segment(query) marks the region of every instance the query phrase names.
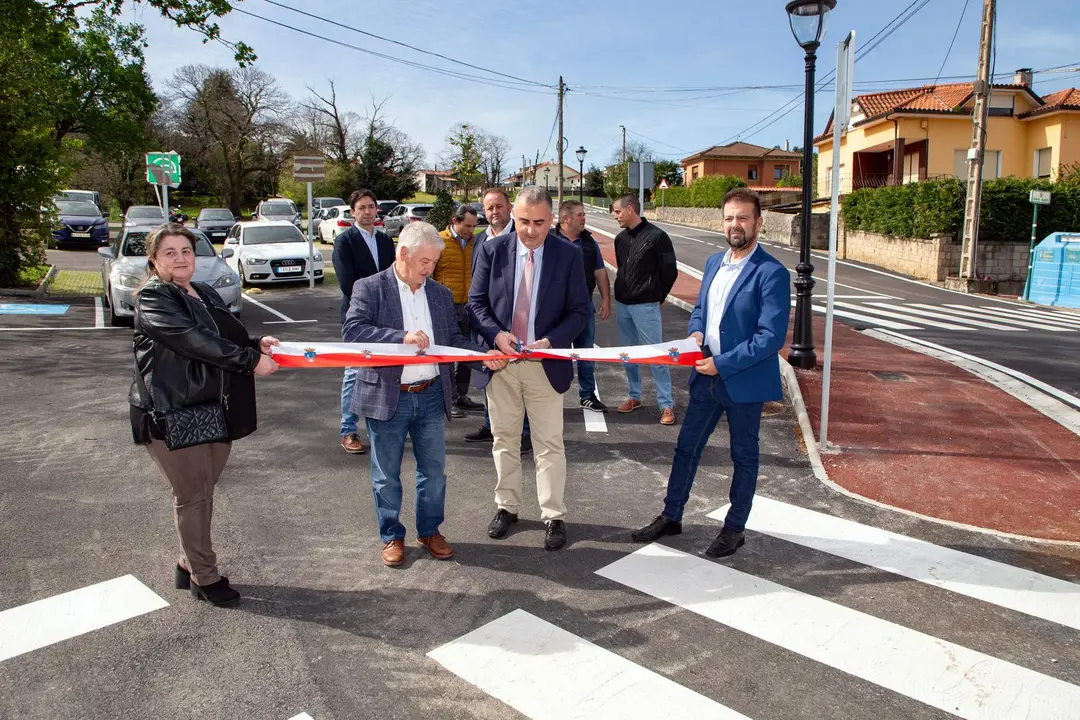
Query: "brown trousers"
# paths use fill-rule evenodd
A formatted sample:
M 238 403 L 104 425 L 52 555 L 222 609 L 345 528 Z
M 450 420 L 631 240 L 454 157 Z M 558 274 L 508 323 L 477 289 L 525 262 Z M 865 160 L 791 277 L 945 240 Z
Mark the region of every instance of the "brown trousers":
M 179 562 L 190 570 L 192 579 L 197 585 L 204 586 L 217 582 L 220 578 L 211 541 L 211 526 L 214 488 L 229 458 L 232 443 L 209 443 L 176 450 L 169 450 L 163 441 L 154 439 L 147 447 L 150 456 L 172 489 L 174 498 L 174 520 L 184 557 Z

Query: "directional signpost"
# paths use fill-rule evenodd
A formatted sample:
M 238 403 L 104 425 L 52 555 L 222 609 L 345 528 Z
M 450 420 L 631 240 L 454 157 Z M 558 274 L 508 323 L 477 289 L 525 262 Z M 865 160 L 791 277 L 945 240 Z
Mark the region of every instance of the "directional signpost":
M 314 288 L 314 270 L 313 263 L 314 251 L 313 246 L 314 242 L 312 209 L 313 203 L 312 182 L 324 180 L 325 174 L 325 158 L 321 155 L 294 155 L 294 179 L 298 181 L 306 181 L 307 187 L 307 213 L 308 217 L 307 230 L 309 245 L 309 259 L 308 263 L 309 283 L 310 288 Z
M 174 152 L 156 152 L 146 154 L 147 182 L 153 185 L 160 185 L 162 189 L 163 212 L 167 218 L 169 213 L 168 192 L 168 187 L 178 187 L 181 182 L 181 156 Z

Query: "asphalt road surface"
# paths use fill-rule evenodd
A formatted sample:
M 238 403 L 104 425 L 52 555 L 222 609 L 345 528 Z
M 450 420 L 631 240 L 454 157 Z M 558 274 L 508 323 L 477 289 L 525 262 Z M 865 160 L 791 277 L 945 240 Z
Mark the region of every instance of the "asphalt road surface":
M 288 370 L 258 381 L 260 431 L 237 444 L 216 495 L 215 543 L 223 570 L 245 597 L 237 610 L 213 609 L 170 587 L 177 550 L 167 489 L 143 449 L 132 446 L 125 399 L 131 376 L 130 330 L 100 328 L 94 301 L 77 301 L 56 315 L 0 315 L 0 391 L 4 399 L 0 521 L 0 717 L 17 719 L 212 718 L 733 718 L 1077 718 L 1080 714 L 1080 554 L 1075 549 L 1007 541 L 915 519 L 844 497 L 812 478 L 790 409 L 763 419 L 760 491 L 746 545 L 735 557 L 716 562 L 700 554 L 717 531 L 731 471 L 724 424 L 708 443 L 681 535 L 645 547 L 629 542 L 628 532 L 659 513 L 678 427 L 661 427 L 647 372 L 644 409 L 587 420 L 569 392 L 565 405 L 570 543 L 562 552 L 546 552 L 529 482 L 522 520 L 502 542 L 486 538 L 495 476 L 488 446 L 462 442 L 479 417 L 447 426 L 449 492 L 444 532 L 458 553 L 450 562 L 433 561 L 408 540 L 407 564 L 399 570 L 381 566 L 367 456 L 348 456 L 338 448 L 339 371 Z M 259 294 L 244 312 L 250 331 L 298 341 L 338 339 L 336 290 L 281 287 Z M 616 404 L 626 393 L 622 368 L 604 364 L 597 373 L 602 400 Z M 667 307 L 665 335 L 674 340 L 685 333 L 686 313 Z M 674 371 L 679 417 L 686 406 L 685 370 Z M 615 343 L 614 320 L 599 324 L 598 344 Z M 412 531 L 412 492 L 407 481 L 403 520 Z
M 835 319 L 858 329 L 880 328 L 985 359 L 1023 373 L 1075 396 L 1080 396 L 1080 372 L 1076 372 L 1080 349 L 1080 313 L 946 290 L 863 264 L 841 260 L 836 266 Z M 722 233 L 665 223 L 656 223 L 670 235 L 684 272 L 701 272 L 709 255 L 728 249 Z M 825 313 L 827 253 L 815 251 L 812 263 L 815 269 L 814 312 Z M 611 235 L 619 231 L 616 221 L 604 210 L 589 210 L 588 225 Z M 764 247 L 793 272 L 798 260 L 798 249 L 766 242 Z M 814 339 L 821 360 L 823 338 Z

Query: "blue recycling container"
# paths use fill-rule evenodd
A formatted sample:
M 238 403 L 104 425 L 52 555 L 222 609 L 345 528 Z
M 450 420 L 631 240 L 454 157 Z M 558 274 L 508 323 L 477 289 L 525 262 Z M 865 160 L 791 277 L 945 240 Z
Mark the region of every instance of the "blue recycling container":
M 1032 285 L 1030 291 L 1030 301 L 1049 306 L 1080 308 L 1080 233 L 1059 233 L 1050 234 L 1035 247 L 1032 271 Z

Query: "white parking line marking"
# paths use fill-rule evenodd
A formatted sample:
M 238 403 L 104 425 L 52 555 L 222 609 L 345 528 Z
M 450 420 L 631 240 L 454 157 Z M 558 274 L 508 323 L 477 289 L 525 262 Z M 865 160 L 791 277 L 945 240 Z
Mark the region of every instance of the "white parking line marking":
M 980 719 L 1074 718 L 1080 716 L 1080 687 L 962 646 L 699 557 L 654 543 L 597 571 L 602 576 L 789 651 L 962 718 Z
M 102 297 L 94 297 L 95 309 L 95 328 L 104 328 L 104 315 L 102 301 Z
M 917 330 L 922 329 L 917 326 L 899 323 L 870 316 L 834 308 L 833 315 L 837 317 L 860 321 L 876 326 L 890 328 L 896 330 Z M 812 305 L 814 311 L 822 314 L 826 314 L 826 309 L 824 306 Z M 791 306 L 796 308 L 796 302 L 792 299 Z
M 0 662 L 99 629 L 166 607 L 168 603 L 131 575 L 121 577 L 37 601 L 0 612 Z
M 292 319 L 273 308 L 251 297 L 245 293 L 241 293 L 241 297 L 245 300 L 265 310 L 278 317 L 283 321 L 287 323 L 295 322 Z
M 433 660 L 489 695 L 505 703 L 532 720 L 563 720 L 567 718 L 587 718 L 620 720 L 631 717 L 677 717 L 724 720 L 748 719 L 743 715 L 650 670 L 520 609 L 517 609 L 427 654 Z
M 305 713 L 300 713 L 289 720 L 315 720 L 309 714 Z
M 759 496 L 754 499 L 753 511 L 747 525 L 749 529 L 960 594 L 1076 629 L 1080 629 L 1080 585 L 856 522 Z M 708 517 L 723 521 L 730 504 L 710 513 Z
M 117 327 L 96 327 L 85 326 L 81 327 L 32 327 L 24 328 L 12 327 L 0 328 L 0 332 L 40 332 L 75 331 L 118 330 L 127 330 L 130 332 L 131 328 Z
M 289 320 L 271 321 L 264 321 L 260 324 L 293 324 L 312 323 L 316 323 L 319 321 L 315 319 L 299 320 L 293 320 Z

